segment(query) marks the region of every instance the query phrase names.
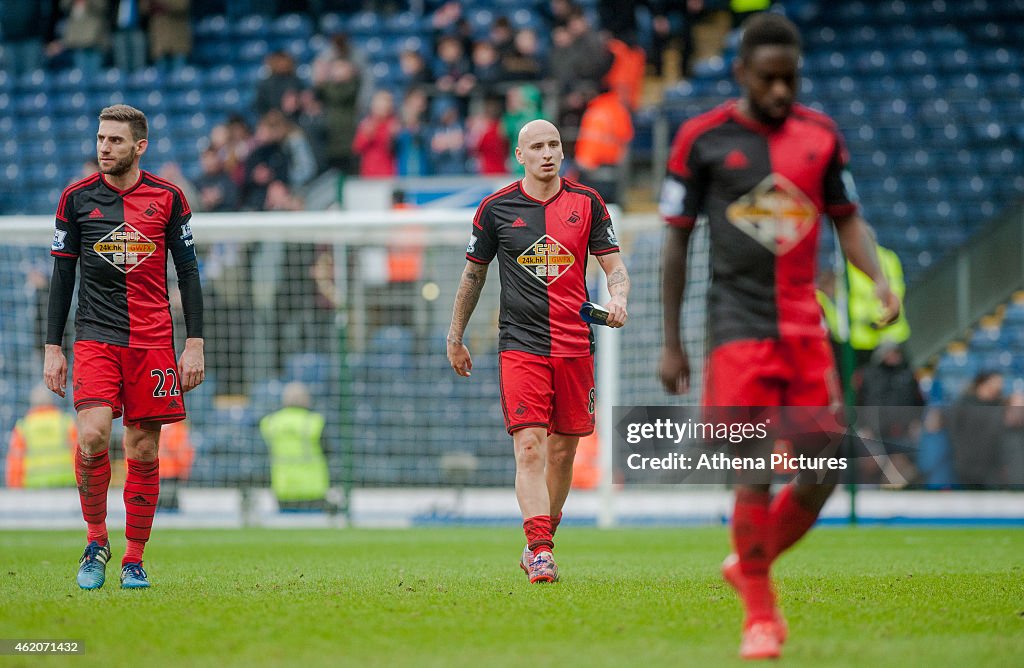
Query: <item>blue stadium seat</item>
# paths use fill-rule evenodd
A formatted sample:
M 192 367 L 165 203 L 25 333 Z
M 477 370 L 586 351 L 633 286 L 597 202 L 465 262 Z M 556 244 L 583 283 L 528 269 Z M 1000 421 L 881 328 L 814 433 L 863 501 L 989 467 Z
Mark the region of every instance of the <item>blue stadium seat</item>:
M 294 13 L 289 13 L 277 17 L 270 26 L 269 34 L 278 37 L 283 37 L 293 39 L 309 39 L 312 35 L 314 31 L 312 21 L 305 15 Z
M 346 24 L 347 31 L 353 35 L 370 35 L 379 34 L 382 30 L 382 22 L 379 15 L 375 12 L 367 11 L 362 11 L 354 14 L 350 17 Z
M 245 41 L 265 37 L 268 29 L 268 20 L 264 15 L 254 14 L 242 17 L 231 25 L 231 32 L 236 40 Z
M 228 33 L 228 24 L 226 18 L 221 15 L 211 15 L 200 19 L 193 25 L 193 34 L 197 44 L 207 40 L 215 41 L 224 39 Z
M 412 11 L 405 11 L 396 13 L 386 18 L 384 24 L 384 30 L 391 35 L 400 36 L 412 35 L 420 32 L 420 28 L 421 20 L 417 13 Z

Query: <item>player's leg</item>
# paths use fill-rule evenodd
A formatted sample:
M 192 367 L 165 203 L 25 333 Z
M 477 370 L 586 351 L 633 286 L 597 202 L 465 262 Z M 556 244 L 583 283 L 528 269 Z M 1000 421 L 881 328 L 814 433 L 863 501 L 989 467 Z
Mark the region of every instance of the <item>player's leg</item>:
M 108 492 L 111 474 L 109 447 L 112 419 L 121 415 L 120 390 L 120 361 L 110 345 L 89 341 L 79 341 L 74 345 L 73 382 L 74 403 L 78 412 L 77 417 L 78 445 L 75 458 L 75 472 L 83 518 L 87 525 L 87 545 L 80 559 L 76 580 L 82 589 L 95 589 L 104 585 L 106 564 L 110 557 L 109 543 L 106 524 Z
M 760 472 L 741 472 L 735 488 L 734 509 L 730 525 L 734 552 L 723 564 L 723 576 L 735 588 L 741 599 L 745 612 L 740 653 L 743 658 L 778 658 L 785 627 L 777 608 L 770 576 L 772 535 L 769 512 L 771 499 L 770 490 L 770 471 Z M 785 369 L 781 368 L 774 342 L 766 340 L 733 342 L 718 347 L 712 352 L 705 379 L 704 402 L 711 417 L 715 418 L 715 407 L 761 406 L 780 406 Z M 740 446 L 743 455 L 767 456 L 771 449 L 768 442 L 749 442 Z M 719 418 L 733 414 L 724 410 Z
M 505 418 L 505 427 L 511 435 L 516 461 L 516 498 L 523 516 L 523 531 L 526 535 L 526 546 L 520 556 L 519 565 L 526 573 L 531 582 L 551 582 L 558 576 L 552 555 L 554 542 L 551 531 L 550 500 L 545 472 L 547 460 L 547 438 L 550 425 L 553 389 L 551 364 L 548 358 L 519 351 L 507 351 L 500 354 L 498 368 L 501 403 Z
M 807 456 L 836 456 L 844 429 L 836 419 L 842 399 L 831 346 L 825 339 L 801 338 L 786 342 L 784 351 L 795 374 L 786 391 L 785 401 L 787 406 L 794 407 L 792 420 L 802 422 L 793 432 L 804 435 L 804 442 L 795 442 L 794 447 Z M 837 473 L 833 472 L 824 478 L 808 473 L 799 474 L 775 496 L 770 509 L 774 538 L 771 556 L 773 560 L 803 537 L 815 523 L 820 512 L 836 485 Z
M 123 373 L 125 426 L 124 443 L 127 467 L 124 495 L 126 514 L 126 552 L 122 560 L 121 585 L 126 588 L 144 588 L 149 586 L 148 576 L 142 567 L 144 549 L 150 537 L 159 497 L 159 469 L 158 450 L 161 425 L 185 419 L 183 398 L 173 349 L 133 349 L 123 348 Z
M 142 423 L 135 425 L 126 425 L 124 439 L 127 469 L 124 491 L 124 498 L 126 513 L 126 551 L 122 561 L 121 585 L 126 588 L 144 588 L 149 586 L 148 577 L 142 567 L 144 549 L 150 537 L 159 496 L 159 474 L 158 447 L 161 424 L 157 423 Z
M 562 510 L 571 487 L 573 478 L 573 466 L 580 437 L 593 433 L 595 425 L 595 410 L 596 398 L 594 382 L 594 356 L 568 358 L 552 358 L 553 378 L 553 401 L 551 421 L 551 433 L 548 438 L 547 469 L 547 480 L 551 506 L 550 511 L 554 533 L 562 517 Z
M 110 557 L 109 541 L 106 527 L 107 497 L 111 475 L 111 467 L 108 453 L 112 418 L 112 409 L 108 406 L 97 406 L 79 410 L 77 422 L 79 444 L 75 460 L 75 471 L 82 513 L 87 526 L 87 545 L 82 554 L 76 579 L 82 589 L 97 589 L 105 583 L 105 566 Z

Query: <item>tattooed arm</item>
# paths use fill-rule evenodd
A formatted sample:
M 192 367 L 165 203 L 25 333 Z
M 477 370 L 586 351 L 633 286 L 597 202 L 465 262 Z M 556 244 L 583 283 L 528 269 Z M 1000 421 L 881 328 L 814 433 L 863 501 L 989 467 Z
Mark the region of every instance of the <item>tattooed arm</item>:
M 630 280 L 626 268 L 619 252 L 615 252 L 596 256 L 607 277 L 607 286 L 612 299 L 604 306 L 609 312 L 608 325 L 612 327 L 623 327 L 628 318 L 627 307 L 627 301 L 630 288 Z
M 467 377 L 471 375 L 472 361 L 469 351 L 463 342 L 463 336 L 469 320 L 479 300 L 486 278 L 489 265 L 468 261 L 461 277 L 454 305 L 451 325 L 447 337 L 447 356 L 452 367 L 458 375 Z

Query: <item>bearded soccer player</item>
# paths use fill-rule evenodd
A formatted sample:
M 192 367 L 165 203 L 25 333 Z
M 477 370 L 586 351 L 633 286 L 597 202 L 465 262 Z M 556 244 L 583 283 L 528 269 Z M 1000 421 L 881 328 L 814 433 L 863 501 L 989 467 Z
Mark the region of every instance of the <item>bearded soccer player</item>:
M 662 195 L 662 213 L 669 225 L 663 259 L 664 345 L 660 366 L 661 381 L 669 394 L 687 393 L 689 386 L 689 362 L 680 337 L 680 310 L 685 285 L 687 246 L 697 216 L 705 213 L 709 222 L 712 262 L 712 284 L 709 301 L 710 349 L 703 399 L 705 406 L 787 406 L 838 407 L 841 400 L 834 363 L 815 297 L 815 275 L 820 215 L 831 217 L 845 255 L 874 281 L 883 308 L 880 325 L 896 319 L 900 305 L 880 270 L 870 228 L 858 214 L 847 169 L 847 152 L 834 122 L 826 116 L 795 103 L 802 43 L 794 24 L 780 15 L 762 14 L 747 21 L 733 72 L 744 95 L 685 123 L 675 136 Z M 740 654 L 747 659 L 778 658 L 786 633 L 785 622 L 777 609 L 769 572 L 773 561 L 811 528 L 835 484 L 833 479 L 819 485 L 798 476 L 773 498 L 766 480 L 737 485 L 732 525 L 734 552 L 723 564 L 723 575 L 741 597 L 746 612 Z
M 525 168 L 525 177 L 487 197 L 477 209 L 447 340 L 447 357 L 458 376 L 471 376 L 472 359 L 462 337 L 481 293 L 490 262 L 497 256 L 500 274 L 499 365 L 501 399 L 507 431 L 512 435 L 516 467 L 515 491 L 524 521 L 526 542 L 519 564 L 532 583 L 557 581 L 559 573 L 553 557 L 554 537 L 571 484 L 573 463 L 579 438 L 592 433 L 595 425 L 594 342 L 590 326 L 580 318 L 580 306 L 588 300 L 585 273 L 588 254 L 594 254 L 606 275 L 609 294 L 607 325 L 621 328 L 627 320 L 628 277 L 605 203 L 593 189 L 558 176 L 564 153 L 557 128 L 543 119 L 527 123 L 519 134 L 515 157 Z
M 123 416 L 127 473 L 124 490 L 127 546 L 120 577 L 122 588 L 145 588 L 151 586 L 143 564 L 143 551 L 150 535 L 159 492 L 158 447 L 161 425 L 185 419 L 183 395 L 204 380 L 203 302 L 188 203 L 178 186 L 140 169 L 139 162 L 147 147 L 148 124 L 144 113 L 127 105 L 115 105 L 101 110 L 97 136 L 98 172 L 65 188 L 56 211 L 56 229 L 51 249 L 54 260 L 48 310 L 48 327 L 44 359 L 44 379 L 48 389 L 64 397 L 68 368 L 61 343 L 72 300 L 77 264 L 81 265 L 74 350 L 73 385 L 79 440 L 75 468 L 83 516 L 87 524 L 87 545 L 80 560 L 77 581 L 82 589 L 97 589 L 104 584 L 106 563 L 111 556 L 106 526 L 106 503 L 111 470 L 108 452 L 112 420 Z M 184 351 L 176 363 L 167 288 L 167 253 L 173 257 L 181 293 L 187 333 Z

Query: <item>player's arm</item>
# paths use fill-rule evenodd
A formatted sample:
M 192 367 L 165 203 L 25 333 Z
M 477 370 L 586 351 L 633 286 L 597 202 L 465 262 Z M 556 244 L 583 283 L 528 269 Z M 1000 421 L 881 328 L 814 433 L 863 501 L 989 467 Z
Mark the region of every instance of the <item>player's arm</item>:
M 471 376 L 472 362 L 469 350 L 462 340 L 470 318 L 477 305 L 484 286 L 489 265 L 469 260 L 462 274 L 454 303 L 452 319 L 447 338 L 447 357 L 452 367 L 458 375 L 466 377 Z
M 612 327 L 623 327 L 628 318 L 627 303 L 630 287 L 630 279 L 620 252 L 612 252 L 596 256 L 598 261 L 606 276 L 608 289 L 611 299 L 605 306 L 609 313 L 607 324 Z
M 684 394 L 689 391 L 690 369 L 687 354 L 682 343 L 680 314 L 686 285 L 688 248 L 691 234 L 691 227 L 669 226 L 666 232 L 662 263 L 663 341 L 663 347 L 659 371 L 664 389 L 671 394 Z
M 44 347 L 44 383 L 53 392 L 64 398 L 67 379 L 67 363 L 62 348 L 63 337 L 73 297 L 80 243 L 80 229 L 74 216 L 74 194 L 64 191 L 58 204 L 55 219 L 55 231 L 51 246 L 54 263 L 48 298 L 46 339 Z
M 874 233 L 863 218 L 855 213 L 844 217 L 835 218 L 834 222 L 841 247 L 848 260 L 856 267 L 867 275 L 875 284 L 876 295 L 882 304 L 882 313 L 878 321 L 878 326 L 884 326 L 892 323 L 898 318 L 901 306 L 899 297 L 893 292 L 879 262 Z
M 44 349 L 44 382 L 49 389 L 61 397 L 65 396 L 67 377 L 67 362 L 62 349 L 63 336 L 73 297 L 76 276 L 77 256 L 70 257 L 55 255 L 48 299 L 47 324 L 47 334 Z
M 178 367 L 183 391 L 188 392 L 202 383 L 205 378 L 205 364 L 203 330 L 203 299 L 199 268 L 190 223 L 191 213 L 186 202 L 183 198 L 175 201 L 173 215 L 167 229 L 166 242 L 172 256 L 176 271 L 184 316 L 186 331 L 185 347 L 178 361 Z

